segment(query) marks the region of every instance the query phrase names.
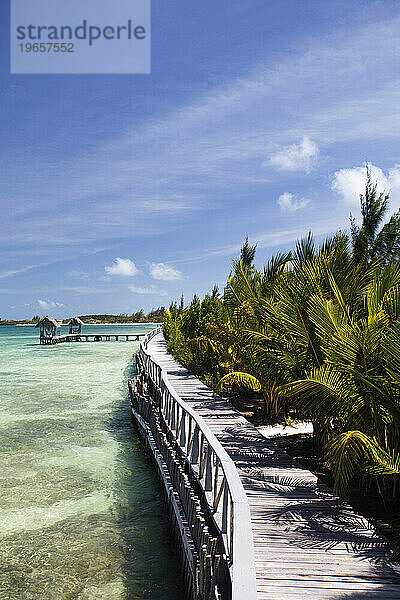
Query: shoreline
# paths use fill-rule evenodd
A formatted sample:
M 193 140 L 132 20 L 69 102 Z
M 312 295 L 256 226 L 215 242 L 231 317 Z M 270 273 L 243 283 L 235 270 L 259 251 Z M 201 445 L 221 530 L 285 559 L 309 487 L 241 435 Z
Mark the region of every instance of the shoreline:
M 116 323 L 107 322 L 103 323 L 84 323 L 84 325 L 89 326 L 113 326 L 146 325 L 161 325 L 163 322 L 120 322 Z M 0 327 L 36 327 L 36 323 L 13 323 L 15 324 L 10 323 L 4 324 L 4 325 L 0 323 Z M 60 327 L 67 327 L 67 324 L 61 324 Z

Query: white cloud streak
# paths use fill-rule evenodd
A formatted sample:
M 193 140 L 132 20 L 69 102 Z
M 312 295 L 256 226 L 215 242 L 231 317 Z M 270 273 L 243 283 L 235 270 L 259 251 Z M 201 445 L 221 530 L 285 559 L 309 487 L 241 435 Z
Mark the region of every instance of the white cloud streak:
M 38 305 L 43 309 L 46 310 L 54 308 L 61 308 L 65 306 L 63 303 L 51 301 L 47 301 L 39 299 L 38 301 Z
M 11 277 L 18 274 L 23 273 L 32 269 L 35 268 L 35 265 L 31 265 L 18 269 L 13 269 L 1 272 L 0 273 L 0 279 L 3 279 Z
M 153 295 L 163 297 L 168 295 L 165 291 L 157 289 L 155 286 L 145 287 L 139 287 L 131 285 L 129 286 L 128 286 L 130 291 L 135 294 L 142 295 Z
M 1 244 L 8 248 L 10 243 L 19 243 L 31 247 L 34 242 L 63 245 L 159 232 L 174 226 L 176 214 L 187 215 L 207 206 L 207 198 L 212 198 L 216 190 L 242 186 L 246 193 L 249 185 L 264 185 L 267 172 L 266 156 L 272 157 L 269 170 L 304 171 L 311 167 L 317 154 L 316 144 L 325 155 L 328 145 L 342 142 L 396 138 L 400 129 L 400 89 L 397 84 L 400 46 L 392 41 L 397 39 L 400 19 L 395 17 L 389 21 L 356 27 L 336 29 L 331 37 L 310 39 L 306 46 L 293 47 L 292 53 L 271 65 L 267 61 L 249 70 L 248 75 L 212 89 L 202 97 L 176 109 L 158 120 L 130 127 L 117 138 L 77 158 L 72 156 L 49 166 L 44 173 L 23 156 L 13 167 L 12 182 L 5 176 L 0 185 L 0 194 L 4 223 Z M 47 228 L 38 227 L 45 213 Z M 370 85 L 369 73 L 374 73 L 374 86 Z M 14 192 L 11 200 L 8 192 L 11 186 Z M 13 227 L 17 215 L 19 228 Z M 114 205 L 110 212 L 110 197 Z
M 88 272 L 79 270 L 71 270 L 69 273 L 70 276 L 81 280 L 88 280 L 90 277 Z
M 257 249 L 270 248 L 280 248 L 296 241 L 301 238 L 306 236 L 310 230 L 309 226 L 291 228 L 276 231 L 260 232 L 252 234 L 249 238 L 250 244 L 257 244 Z M 241 242 L 231 244 L 208 250 L 200 254 L 175 261 L 181 264 L 188 264 L 205 261 L 214 257 L 225 256 L 236 257 L 239 253 L 244 240 L 239 241 Z M 342 218 L 331 218 L 329 222 L 319 221 L 314 223 L 312 230 L 313 235 L 318 236 L 328 235 L 334 232 L 344 224 Z

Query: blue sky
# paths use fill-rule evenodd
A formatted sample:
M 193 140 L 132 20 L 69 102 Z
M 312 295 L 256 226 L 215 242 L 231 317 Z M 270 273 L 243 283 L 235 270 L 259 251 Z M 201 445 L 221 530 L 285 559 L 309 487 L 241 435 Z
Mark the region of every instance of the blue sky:
M 245 236 L 258 243 L 257 261 L 261 264 L 276 251 L 291 247 L 294 241 L 312 229 L 318 239 L 348 224 L 349 212 L 358 213 L 358 196 L 364 177 L 362 165 L 367 159 L 380 186 L 391 192 L 393 211 L 400 206 L 400 159 L 399 155 L 400 113 L 400 5 L 392 1 L 228 0 L 195 2 L 152 0 L 152 75 L 9 75 L 9 13 L 3 2 L 0 12 L 3 31 L 0 37 L 1 150 L 0 318 L 23 318 L 46 313 L 58 316 L 99 312 L 128 313 L 165 304 L 183 292 L 189 301 L 194 292 L 202 294 L 215 283 L 223 284 Z

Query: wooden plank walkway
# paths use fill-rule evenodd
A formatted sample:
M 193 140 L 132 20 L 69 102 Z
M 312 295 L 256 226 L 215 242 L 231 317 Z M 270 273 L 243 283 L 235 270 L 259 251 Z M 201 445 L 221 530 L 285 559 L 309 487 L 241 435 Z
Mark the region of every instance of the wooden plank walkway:
M 46 338 L 40 338 L 40 342 L 46 345 L 53 345 L 62 343 L 83 342 L 125 341 L 140 341 L 145 335 L 145 333 L 106 333 L 86 334 L 80 333 L 78 334 L 68 334 Z
M 297 600 L 305 597 L 315 600 L 339 599 L 360 600 L 400 600 L 400 568 L 387 562 L 390 546 L 386 539 L 376 534 L 371 524 L 343 502 L 332 495 L 326 486 L 318 482 L 317 477 L 305 469 L 274 443 L 266 439 L 226 401 L 213 395 L 211 390 L 178 364 L 168 353 L 162 335 L 158 334 L 150 341 L 147 349 L 158 364 L 168 372 L 170 382 L 180 397 L 188 403 L 202 416 L 234 461 L 249 499 L 254 541 L 258 599 L 263 600 Z

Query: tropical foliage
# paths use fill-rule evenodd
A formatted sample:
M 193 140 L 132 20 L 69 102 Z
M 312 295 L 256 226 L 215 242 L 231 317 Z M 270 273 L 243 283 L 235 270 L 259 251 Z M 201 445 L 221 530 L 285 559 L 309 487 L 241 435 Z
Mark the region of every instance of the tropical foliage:
M 100 314 L 80 315 L 79 317 L 85 322 L 92 320 L 101 323 L 142 323 L 163 322 L 163 319 L 165 311 L 165 307 L 160 307 L 153 310 L 147 314 L 144 313 L 143 309 L 131 314 L 121 314 L 117 315 L 107 314 Z M 65 319 L 65 323 L 69 321 L 69 319 Z
M 171 351 L 189 368 L 206 379 L 220 393 L 244 388 L 264 407 L 266 420 L 282 419 L 291 412 L 313 421 L 315 444 L 331 464 L 337 494 L 344 493 L 350 480 L 356 477 L 367 485 L 375 485 L 387 506 L 396 504 L 400 495 L 400 281 L 400 214 L 396 213 L 381 227 L 388 208 L 388 195 L 378 192 L 367 167 L 365 193 L 360 197 L 361 223 L 358 227 L 351 217 L 351 235 L 340 231 L 317 248 L 311 235 L 298 242 L 293 251 L 275 255 L 261 271 L 254 266 L 255 248 L 246 240 L 239 259 L 235 261 L 222 296 L 215 289 L 201 301 L 196 296 L 188 307 L 173 304 L 165 314 L 164 331 Z

